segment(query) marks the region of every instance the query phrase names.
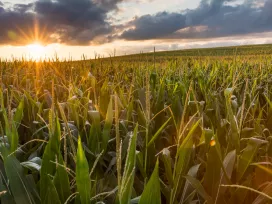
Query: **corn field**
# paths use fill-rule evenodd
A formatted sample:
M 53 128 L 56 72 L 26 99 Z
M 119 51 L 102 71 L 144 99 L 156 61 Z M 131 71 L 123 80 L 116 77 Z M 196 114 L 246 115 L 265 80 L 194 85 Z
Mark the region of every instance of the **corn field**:
M 271 46 L 265 49 L 250 47 L 242 52 L 233 49 L 220 53 L 215 48 L 211 54 L 203 55 L 196 51 L 185 56 L 182 52 L 141 54 L 121 57 L 102 58 L 98 56 L 94 60 L 71 61 L 62 61 L 55 59 L 41 62 L 18 60 L 0 62 L 0 150 L 1 154 L 0 167 L 0 196 L 2 204 L 66 203 L 153 204 L 199 204 L 204 203 L 211 204 L 248 203 L 261 204 L 272 203 L 272 63 Z

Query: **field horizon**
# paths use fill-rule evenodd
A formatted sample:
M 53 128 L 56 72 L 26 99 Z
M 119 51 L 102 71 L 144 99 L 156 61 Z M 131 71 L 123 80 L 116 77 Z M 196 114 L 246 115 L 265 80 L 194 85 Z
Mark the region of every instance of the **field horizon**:
M 177 55 L 186 56 L 194 56 L 196 55 L 201 56 L 205 56 L 210 54 L 220 56 L 228 54 L 229 55 L 241 55 L 245 54 L 248 55 L 248 53 L 246 53 L 250 50 L 253 51 L 252 54 L 272 54 L 272 44 L 249 44 L 247 45 L 239 45 L 225 46 L 209 47 L 197 48 L 179 49 L 175 50 L 159 51 L 156 50 L 156 45 L 155 48 L 154 46 L 156 55 L 160 55 L 179 56 Z M 132 54 L 116 56 L 117 57 L 127 57 L 144 54 L 154 54 L 154 50 L 152 50 L 148 52 L 143 52 Z M 262 51 L 261 53 L 253 53 L 255 49 L 258 49 Z M 206 55 L 202 55 L 205 54 L 202 52 L 207 51 Z M 197 54 L 196 51 L 201 51 Z

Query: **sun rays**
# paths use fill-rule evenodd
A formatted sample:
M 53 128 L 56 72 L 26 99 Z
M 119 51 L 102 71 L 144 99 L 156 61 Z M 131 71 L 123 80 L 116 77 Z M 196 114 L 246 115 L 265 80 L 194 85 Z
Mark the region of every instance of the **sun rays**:
M 41 45 L 39 42 L 35 42 L 32 44 L 30 44 L 26 46 L 30 59 L 31 57 L 34 60 L 38 60 L 43 59 L 46 55 L 46 51 L 47 51 L 45 46 Z

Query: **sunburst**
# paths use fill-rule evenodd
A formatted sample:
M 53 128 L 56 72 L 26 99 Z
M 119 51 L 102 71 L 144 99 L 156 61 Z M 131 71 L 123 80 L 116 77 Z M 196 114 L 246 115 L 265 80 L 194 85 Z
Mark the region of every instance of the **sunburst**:
M 25 49 L 26 53 L 25 53 L 29 59 L 36 60 L 40 60 L 45 58 L 45 55 L 49 54 L 49 51 L 48 46 L 45 46 L 50 43 L 49 39 L 52 34 L 47 28 L 46 24 L 42 23 L 41 25 L 38 19 L 39 18 L 34 18 L 33 23 L 33 25 L 28 27 L 21 27 L 20 25 L 16 25 L 16 29 L 15 30 L 11 30 L 8 32 L 8 36 L 13 42 L 12 44 L 18 45 L 22 45 Z
M 34 18 L 33 25 L 34 26 L 26 28 L 22 28 L 18 25 L 17 24 L 16 28 L 19 32 L 20 35 L 19 35 L 17 39 L 21 41 L 20 43 L 27 44 L 31 43 L 32 44 L 47 44 L 49 39 L 48 36 L 50 36 L 50 30 L 49 32 L 46 25 L 41 26 L 37 18 Z
M 38 42 L 34 42 L 33 44 L 30 44 L 26 46 L 27 48 L 28 53 L 31 59 L 38 60 L 39 60 L 45 57 L 46 53 L 46 47 L 42 45 Z

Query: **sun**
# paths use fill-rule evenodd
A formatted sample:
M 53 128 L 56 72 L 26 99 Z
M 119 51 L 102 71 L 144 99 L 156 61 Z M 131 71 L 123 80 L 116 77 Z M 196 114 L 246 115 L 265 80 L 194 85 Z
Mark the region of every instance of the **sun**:
M 34 60 L 40 60 L 44 58 L 46 54 L 46 47 L 37 42 L 35 42 L 35 43 L 27 45 L 27 50 L 30 58 Z

